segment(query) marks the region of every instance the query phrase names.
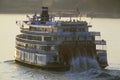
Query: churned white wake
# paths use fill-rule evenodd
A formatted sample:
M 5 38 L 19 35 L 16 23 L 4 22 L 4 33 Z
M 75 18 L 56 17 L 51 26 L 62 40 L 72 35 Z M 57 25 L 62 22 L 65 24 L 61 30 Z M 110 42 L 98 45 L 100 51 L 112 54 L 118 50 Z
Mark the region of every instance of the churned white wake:
M 99 65 L 95 58 L 87 57 L 88 56 L 82 57 L 84 56 L 79 56 L 77 57 L 72 59 L 71 67 L 71 71 L 76 71 L 74 72 L 78 71 L 81 72 L 79 71 L 84 71 L 88 70 L 92 68 L 96 69 L 100 69 Z

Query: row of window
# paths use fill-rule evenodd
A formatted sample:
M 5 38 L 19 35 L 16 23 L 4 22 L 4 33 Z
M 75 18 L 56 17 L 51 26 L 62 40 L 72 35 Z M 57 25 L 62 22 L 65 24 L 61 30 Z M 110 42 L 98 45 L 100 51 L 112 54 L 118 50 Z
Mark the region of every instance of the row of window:
M 80 21 L 76 22 L 75 21 L 74 19 L 72 24 L 72 22 L 68 23 L 70 22 L 66 23 L 66 22 L 61 24 L 61 26 L 69 26 L 67 27 L 72 26 L 87 26 L 87 22 L 77 23 Z
M 40 36 L 31 36 L 19 35 L 18 37 L 31 40 L 35 40 L 42 41 L 42 37 L 44 41 L 56 41 L 57 39 L 57 38 L 53 36 L 54 37 L 48 36 L 42 36 L 44 37 Z
M 56 50 L 56 46 L 52 45 L 47 45 L 49 46 L 45 45 L 47 46 L 43 45 L 35 44 L 31 44 L 20 42 L 17 41 L 16 44 L 19 46 L 24 47 L 30 49 L 35 49 L 48 51 L 52 50 Z
M 44 37 L 44 41 L 56 41 L 58 39 L 55 37 Z
M 87 36 L 73 36 L 69 37 L 65 36 L 61 38 L 66 41 L 75 41 L 73 40 L 81 41 L 88 40 L 92 40 L 94 39 L 90 36 L 85 37 Z
M 57 29 L 50 28 L 46 28 L 36 27 L 30 27 L 29 30 L 31 31 L 35 31 L 48 32 L 57 32 Z
M 72 37 L 66 36 L 62 36 L 61 39 L 66 41 L 67 39 L 68 41 L 71 40 L 69 41 L 76 40 L 81 40 L 79 41 L 83 40 L 87 40 L 85 39 L 90 40 L 94 40 L 94 37 L 90 36 L 85 37 L 87 36 L 70 36 Z M 27 36 L 29 37 L 25 37 L 30 40 L 35 40 L 42 41 L 42 37 L 32 36 Z M 57 37 L 44 37 L 44 41 L 47 41 L 45 42 L 50 41 L 57 41 Z
M 40 36 L 41 37 L 35 36 L 26 36 L 27 39 L 31 40 L 35 40 L 42 41 L 42 37 Z
M 57 32 L 57 29 L 48 28 L 44 28 L 34 27 L 30 27 L 31 32 L 32 31 L 36 31 L 49 32 Z M 85 28 L 63 28 L 63 32 L 85 32 Z
M 106 50 L 106 45 L 96 45 L 96 49 L 101 50 Z
M 29 61 L 27 62 L 31 62 L 39 64 L 46 64 L 46 56 L 45 55 L 32 53 L 19 50 L 16 50 L 16 57 L 22 60 Z
M 63 28 L 63 32 L 85 32 L 85 28 Z

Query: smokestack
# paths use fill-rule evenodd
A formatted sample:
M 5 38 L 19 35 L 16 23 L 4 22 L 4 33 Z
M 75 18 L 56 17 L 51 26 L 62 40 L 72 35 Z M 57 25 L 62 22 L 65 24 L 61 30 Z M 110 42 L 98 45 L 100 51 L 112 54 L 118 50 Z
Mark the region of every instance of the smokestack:
M 42 7 L 42 11 L 41 18 L 41 24 L 45 24 L 47 20 L 48 22 L 49 20 L 49 16 L 48 11 L 48 7 Z

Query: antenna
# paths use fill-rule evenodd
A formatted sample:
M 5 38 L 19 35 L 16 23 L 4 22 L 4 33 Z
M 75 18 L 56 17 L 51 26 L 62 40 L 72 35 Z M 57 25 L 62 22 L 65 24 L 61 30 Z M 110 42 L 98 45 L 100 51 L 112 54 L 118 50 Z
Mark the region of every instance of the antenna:
M 94 17 L 90 17 L 90 20 L 88 24 L 90 24 L 92 22 L 93 18 Z
M 81 18 L 82 16 L 78 7 L 76 10 L 76 16 L 79 17 L 79 18 L 81 22 Z

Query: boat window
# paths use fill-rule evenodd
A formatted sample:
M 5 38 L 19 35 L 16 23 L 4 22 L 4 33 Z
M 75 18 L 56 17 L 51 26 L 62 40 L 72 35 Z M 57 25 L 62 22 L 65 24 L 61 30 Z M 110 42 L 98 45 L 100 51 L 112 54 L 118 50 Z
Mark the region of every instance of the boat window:
M 67 28 L 63 28 L 63 32 L 68 32 L 71 31 Z
M 44 41 L 52 41 L 52 38 L 50 37 L 44 37 Z
M 59 58 L 55 55 L 56 56 L 52 56 L 52 60 L 53 62 L 57 62 L 57 58 Z
M 57 48 L 55 46 L 51 46 L 51 50 L 55 50 Z
M 70 32 L 76 32 L 76 28 L 72 28 L 71 27 Z
M 31 52 L 29 55 L 30 60 L 33 60 L 33 57 Z
M 80 28 L 79 27 L 78 32 L 85 32 L 85 29 L 84 28 Z
M 51 46 L 41 46 L 41 50 L 50 51 L 51 50 Z
M 38 36 L 28 36 L 28 39 L 31 40 L 37 40 L 41 41 L 42 39 L 41 35 L 40 37 Z
M 41 61 L 43 61 L 42 57 L 43 58 L 42 56 L 38 56 L 38 60 Z
M 51 50 L 51 46 L 46 46 L 46 51 L 50 51 Z

